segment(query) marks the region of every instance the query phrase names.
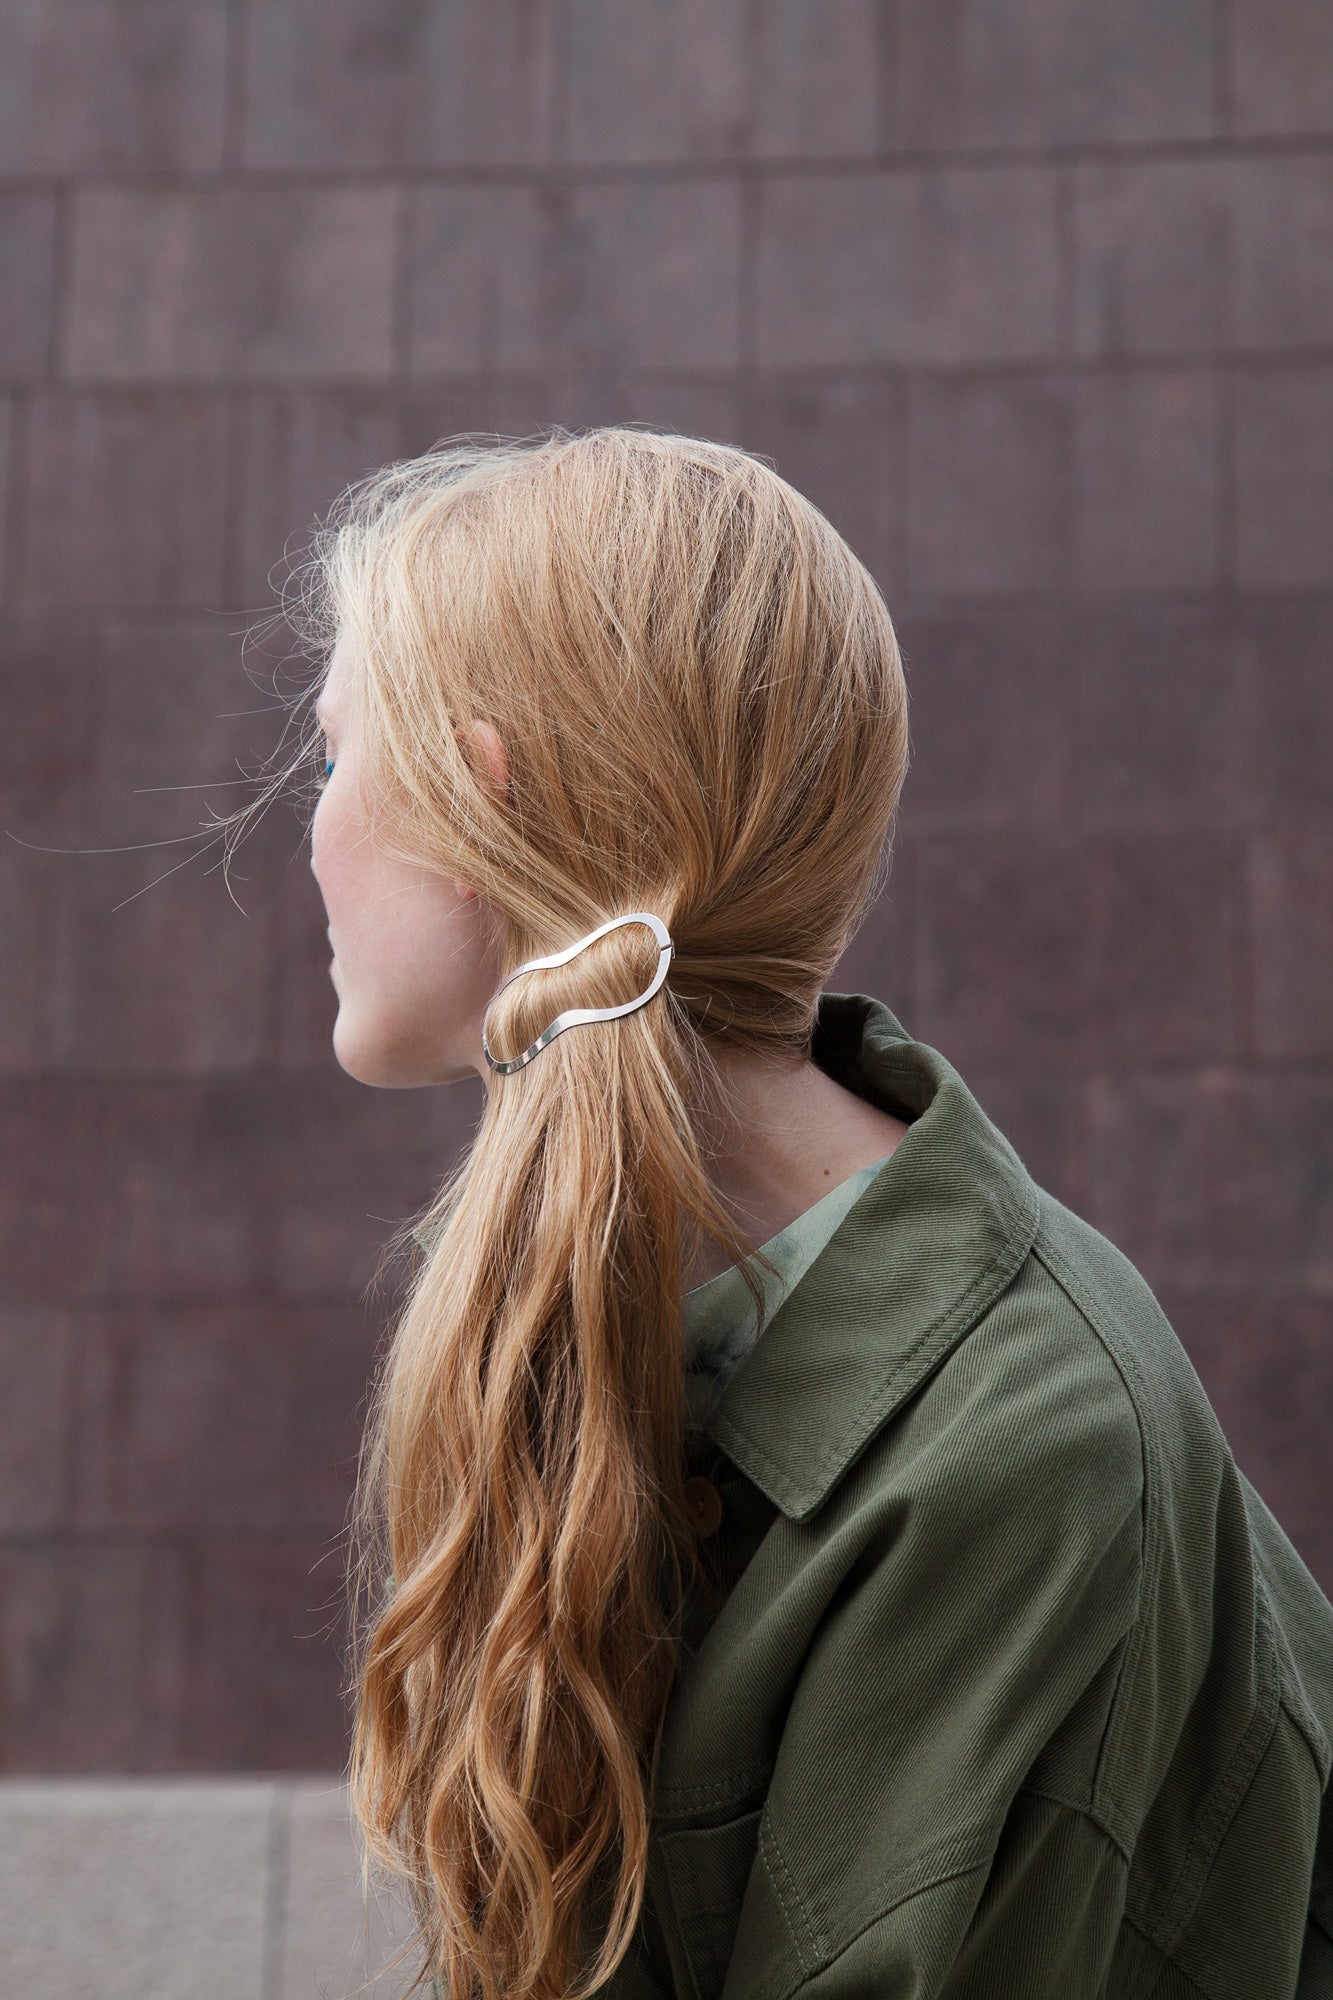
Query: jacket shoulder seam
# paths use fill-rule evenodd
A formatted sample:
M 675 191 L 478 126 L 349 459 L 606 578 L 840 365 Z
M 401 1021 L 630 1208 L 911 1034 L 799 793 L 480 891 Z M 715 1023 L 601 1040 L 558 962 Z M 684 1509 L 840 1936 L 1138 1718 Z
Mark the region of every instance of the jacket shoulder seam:
M 1082 1285 L 1051 1242 L 1043 1216 L 1031 1252 L 1070 1301 L 1120 1377 L 1134 1417 L 1140 1448 L 1143 1478 L 1139 1600 L 1103 1732 L 1093 1776 L 1092 1797 L 1100 1818 L 1121 1828 L 1121 1842 L 1133 1837 L 1118 1801 L 1110 1795 L 1111 1771 L 1130 1712 L 1129 1694 L 1146 1640 L 1148 1621 L 1143 1609 L 1155 1588 L 1160 1546 L 1159 1457 L 1156 1437 L 1147 1412 L 1147 1389 L 1132 1355 L 1119 1352 L 1102 1325 L 1095 1303 L 1085 1295 Z
M 1169 1952 L 1182 1933 L 1207 1871 L 1276 1724 L 1283 1681 L 1272 1611 L 1262 1577 L 1255 1569 L 1255 1597 L 1257 1686 L 1253 1711 L 1228 1764 L 1220 1774 L 1192 1833 L 1188 1854 L 1162 1908 L 1151 1919 L 1151 1933 L 1160 1949 Z M 1122 1376 L 1138 1419 L 1144 1454 L 1145 1572 L 1143 1597 L 1150 1603 L 1157 1589 L 1161 1532 L 1159 1449 L 1156 1434 L 1146 1420 L 1147 1391 L 1132 1353 L 1118 1351 L 1094 1304 L 1042 1228 L 1033 1250 L 1072 1300 Z M 1105 1770 L 1129 1726 L 1133 1704 L 1121 1692 L 1127 1685 L 1131 1661 L 1123 1664 L 1099 1756 L 1095 1792 L 1101 1793 Z M 1139 1613 L 1132 1639 L 1134 1669 L 1146 1640 L 1149 1617 Z
M 1313 1718 L 1309 1707 L 1284 1673 L 1280 1654 L 1278 1668 L 1279 1686 L 1278 1705 L 1288 1718 L 1310 1756 L 1322 1789 L 1326 1789 L 1329 1782 L 1327 1747 L 1320 1742 L 1317 1719 Z M 1266 1590 L 1262 1578 L 1256 1578 L 1258 1588 Z

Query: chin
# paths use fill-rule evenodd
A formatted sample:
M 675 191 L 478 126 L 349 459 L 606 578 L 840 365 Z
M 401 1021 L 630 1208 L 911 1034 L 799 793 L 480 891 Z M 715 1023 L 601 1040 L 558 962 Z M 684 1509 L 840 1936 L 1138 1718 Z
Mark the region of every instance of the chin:
M 419 1051 L 357 1033 L 341 1011 L 333 1031 L 333 1053 L 341 1069 L 352 1079 L 375 1089 L 410 1089 L 450 1083 L 477 1077 L 475 1066 L 465 1060 L 453 1059 L 447 1054 L 425 1055 Z
M 355 1027 L 347 1017 L 345 1009 L 340 1012 L 334 1028 L 332 1041 L 333 1053 L 341 1069 L 354 1080 L 373 1088 L 390 1088 L 405 1087 L 419 1079 L 398 1075 L 400 1065 L 393 1061 L 389 1051 Z

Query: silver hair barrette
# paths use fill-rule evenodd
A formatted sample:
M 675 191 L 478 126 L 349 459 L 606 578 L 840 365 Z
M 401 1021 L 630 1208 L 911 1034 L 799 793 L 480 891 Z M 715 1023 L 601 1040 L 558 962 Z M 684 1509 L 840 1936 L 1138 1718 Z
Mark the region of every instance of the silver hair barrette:
M 564 965 L 597 940 L 617 928 L 634 923 L 647 924 L 659 942 L 659 961 L 651 982 L 643 992 L 626 1003 L 606 1008 L 571 1008 L 560 1013 L 521 1054 L 507 1061 L 493 1058 L 486 1037 L 484 1019 L 482 1034 L 483 1049 L 490 1068 L 504 1075 L 516 1072 L 534 1059 L 557 1035 L 572 1026 L 622 1017 L 642 1006 L 657 993 L 665 981 L 675 946 L 664 923 L 653 913 L 636 912 L 609 920 L 560 952 L 531 959 L 520 965 L 501 983 L 486 1010 L 511 982 L 527 972 Z

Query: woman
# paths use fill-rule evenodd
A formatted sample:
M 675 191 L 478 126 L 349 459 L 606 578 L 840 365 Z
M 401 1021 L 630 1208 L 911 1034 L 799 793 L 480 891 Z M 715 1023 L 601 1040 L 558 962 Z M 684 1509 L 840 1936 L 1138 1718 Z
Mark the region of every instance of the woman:
M 880 999 L 823 987 L 881 885 L 908 754 L 905 683 L 891 622 L 874 582 L 823 517 L 760 461 L 717 445 L 614 428 L 527 445 L 444 448 L 363 480 L 319 537 L 304 599 L 329 656 L 320 698 L 329 776 L 312 823 L 312 864 L 330 918 L 338 1062 L 364 1084 L 401 1089 L 482 1076 L 487 1096 L 473 1145 L 413 1231 L 422 1251 L 374 1396 L 357 1513 L 366 1616 L 357 1647 L 353 1798 L 370 1856 L 408 1875 L 438 1995 L 851 2000 L 912 1996 L 1333 1996 L 1333 1833 L 1321 1815 L 1333 1722 L 1333 1610 L 1233 1460 L 1196 1377 L 1142 1276 L 1102 1235 L 1038 1187 L 944 1056 L 912 1038 Z

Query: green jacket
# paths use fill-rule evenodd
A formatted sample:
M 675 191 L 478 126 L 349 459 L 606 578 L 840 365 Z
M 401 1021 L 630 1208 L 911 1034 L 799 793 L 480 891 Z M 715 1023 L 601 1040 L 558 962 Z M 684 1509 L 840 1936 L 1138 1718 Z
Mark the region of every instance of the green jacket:
M 1038 1186 L 948 1062 L 867 995 L 825 993 L 820 1004 L 814 1059 L 850 1087 L 913 1122 L 730 1374 L 691 1443 L 690 1474 L 717 1487 L 723 1520 L 707 1541 L 719 1578 L 709 1600 L 690 1604 L 686 1656 L 668 1708 L 654 1804 L 647 1899 L 632 1951 L 603 1990 L 610 2000 L 1131 2000 L 1285 2000 L 1333 1995 L 1333 1609 L 1235 1462 L 1191 1364 L 1141 1274 L 1105 1237 Z

